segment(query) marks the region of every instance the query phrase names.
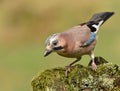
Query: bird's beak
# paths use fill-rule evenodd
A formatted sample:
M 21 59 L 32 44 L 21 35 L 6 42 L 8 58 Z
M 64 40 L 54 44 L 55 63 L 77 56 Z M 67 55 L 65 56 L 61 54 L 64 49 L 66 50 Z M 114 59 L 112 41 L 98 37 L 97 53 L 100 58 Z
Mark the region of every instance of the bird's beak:
M 52 51 L 53 50 L 46 50 L 44 53 L 44 57 L 48 56 Z

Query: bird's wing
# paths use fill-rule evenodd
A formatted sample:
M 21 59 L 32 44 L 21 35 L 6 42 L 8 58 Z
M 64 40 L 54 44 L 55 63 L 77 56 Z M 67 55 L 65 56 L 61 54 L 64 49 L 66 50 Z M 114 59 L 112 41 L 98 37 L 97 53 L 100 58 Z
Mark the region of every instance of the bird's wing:
M 96 33 L 92 32 L 91 31 L 90 38 L 81 46 L 84 47 L 90 45 L 96 38 Z

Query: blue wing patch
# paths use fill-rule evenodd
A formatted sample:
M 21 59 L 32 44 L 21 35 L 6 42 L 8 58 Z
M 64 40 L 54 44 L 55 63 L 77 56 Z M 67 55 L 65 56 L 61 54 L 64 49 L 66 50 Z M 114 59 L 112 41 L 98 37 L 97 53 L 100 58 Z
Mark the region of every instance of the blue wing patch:
M 82 45 L 83 47 L 86 46 L 90 45 L 96 38 L 96 33 L 95 32 L 91 32 L 90 38 Z

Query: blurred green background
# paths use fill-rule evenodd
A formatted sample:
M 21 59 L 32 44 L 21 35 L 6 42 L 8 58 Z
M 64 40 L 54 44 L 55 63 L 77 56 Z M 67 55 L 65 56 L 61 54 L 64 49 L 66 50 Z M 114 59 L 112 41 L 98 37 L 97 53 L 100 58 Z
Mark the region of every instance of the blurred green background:
M 73 26 L 84 22 L 88 20 L 94 13 L 106 11 L 114 11 L 115 15 L 112 17 L 100 28 L 98 42 L 95 51 L 96 56 L 101 56 L 113 63 L 118 64 L 120 65 L 120 31 L 119 26 L 120 28 L 120 1 L 118 0 L 0 0 L 0 91 L 32 91 L 31 85 L 30 83 L 33 76 L 39 72 L 49 68 L 58 67 L 58 66 L 63 67 L 74 60 L 74 59 L 65 58 L 58 55 L 54 53 L 49 56 L 45 58 L 43 57 L 44 49 L 45 49 L 44 42 L 48 36 L 52 34 L 52 33 L 61 32 Z M 84 56 L 82 60 L 78 63 L 84 64 L 82 65 L 87 65 L 90 59 L 89 56 Z

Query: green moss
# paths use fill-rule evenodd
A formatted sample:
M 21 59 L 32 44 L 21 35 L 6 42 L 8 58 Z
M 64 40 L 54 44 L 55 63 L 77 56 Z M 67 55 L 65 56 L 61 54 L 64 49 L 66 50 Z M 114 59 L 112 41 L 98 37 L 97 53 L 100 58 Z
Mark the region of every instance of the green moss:
M 44 72 L 40 73 L 36 76 L 33 79 L 31 83 L 33 88 L 33 91 L 120 91 L 120 67 L 118 65 L 106 62 L 106 61 L 104 58 L 105 62 L 103 62 L 103 58 L 99 57 L 97 57 L 98 59 L 102 61 L 102 63 L 99 63 L 98 68 L 96 72 L 91 70 L 90 66 L 86 67 L 83 66 L 79 64 L 77 64 L 71 68 L 71 70 L 67 77 L 66 75 L 65 77 L 65 68 L 59 68 L 61 67 L 45 70 Z

